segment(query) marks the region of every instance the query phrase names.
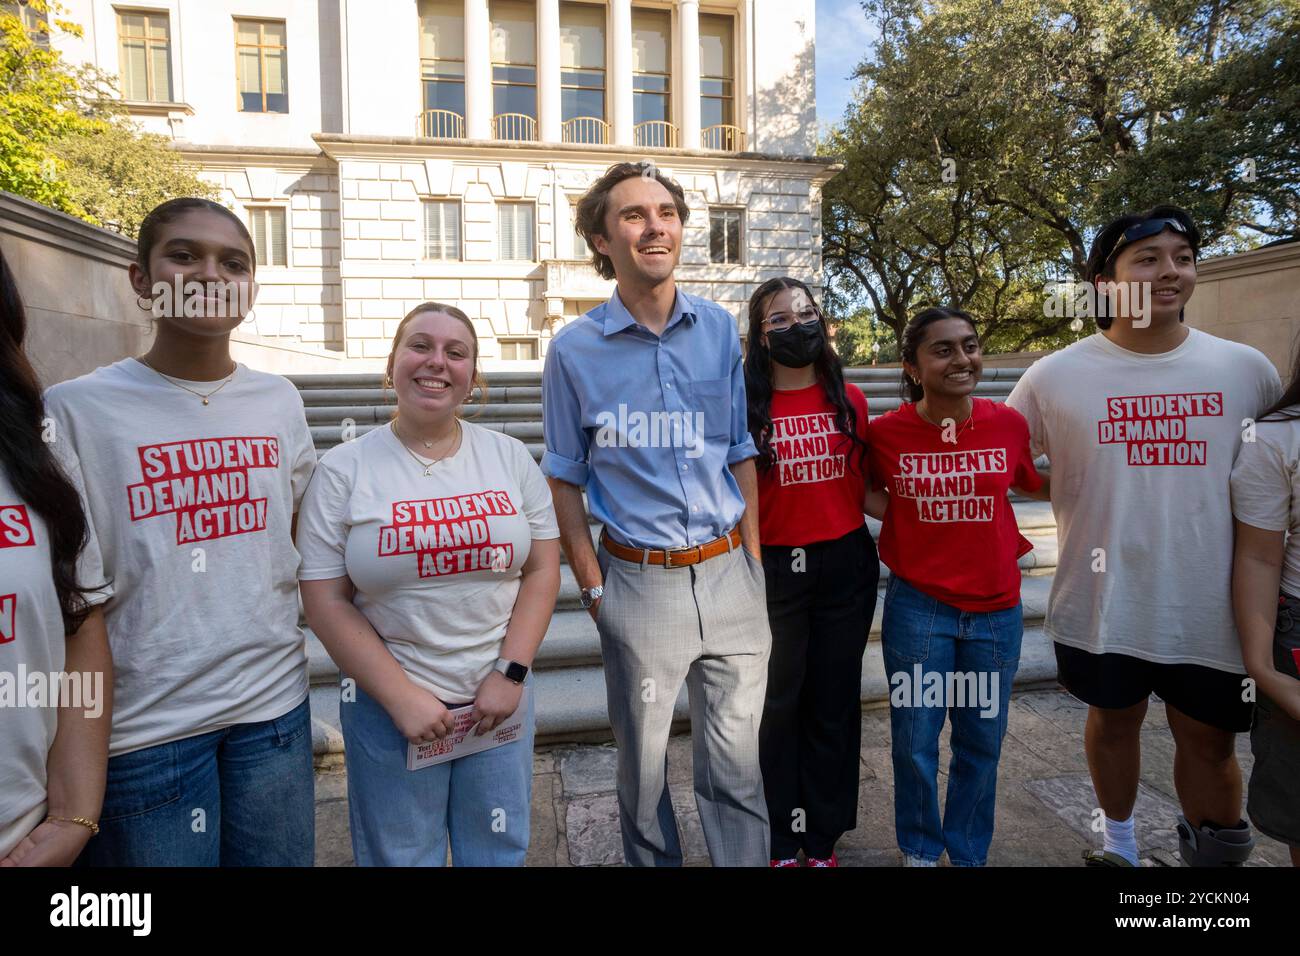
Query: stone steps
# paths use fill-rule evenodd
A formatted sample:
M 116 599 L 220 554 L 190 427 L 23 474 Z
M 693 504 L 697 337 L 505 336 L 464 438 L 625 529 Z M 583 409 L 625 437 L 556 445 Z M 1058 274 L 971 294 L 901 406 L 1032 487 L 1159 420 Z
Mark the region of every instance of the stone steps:
M 534 673 L 539 740 L 551 742 L 609 736 L 598 635 L 589 614 L 578 605 L 578 586 L 567 564 L 562 562 L 560 590 L 556 610 L 539 653 Z M 1017 686 L 1055 679 L 1055 658 L 1041 625 L 1057 557 L 1055 521 L 1048 503 L 1012 498 L 1018 525 L 1034 549 L 1020 559 L 1026 629 Z M 386 424 L 395 408 L 391 389 L 385 392 L 378 374 L 291 376 L 303 396 L 314 441 L 320 454 L 340 441 L 345 419 L 358 435 Z M 544 450 L 541 420 L 541 372 L 495 373 L 489 379 L 486 403 L 470 413 L 470 421 L 517 437 L 538 460 Z M 342 752 L 342 740 L 338 720 L 338 669 L 310 630 L 307 631 L 313 717 L 313 744 L 317 755 Z M 887 700 L 888 686 L 881 661 L 879 640 L 884 590 L 890 572 L 881 564 L 880 593 L 864 659 L 862 703 L 877 704 Z M 846 369 L 846 379 L 864 391 L 873 415 L 898 407 L 898 369 Z M 978 393 L 996 401 L 1004 401 L 1023 369 L 988 369 Z M 678 722 L 688 720 L 684 689 L 675 707 Z M 867 519 L 873 537 L 879 539 L 880 523 Z M 593 542 L 600 528 L 591 524 Z

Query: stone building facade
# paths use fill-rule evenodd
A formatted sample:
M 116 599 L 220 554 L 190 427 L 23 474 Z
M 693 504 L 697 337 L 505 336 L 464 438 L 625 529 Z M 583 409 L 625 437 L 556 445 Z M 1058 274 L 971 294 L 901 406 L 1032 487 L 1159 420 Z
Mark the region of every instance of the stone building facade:
M 612 283 L 598 279 L 573 225 L 573 202 L 606 167 L 623 160 L 650 160 L 684 186 L 691 210 L 678 275 L 684 289 L 714 299 L 741 318 L 750 292 L 768 276 L 788 273 L 820 286 L 820 191 L 837 167 L 815 156 L 814 0 L 365 0 L 175 0 L 125 4 L 102 0 L 64 0 L 68 18 L 84 27 L 83 38 L 59 41 L 66 56 L 118 76 L 127 109 L 143 127 L 169 136 L 248 224 L 259 247 L 257 306 L 244 333 L 280 348 L 293 371 L 373 371 L 387 351 L 397 322 L 416 303 L 431 299 L 454 303 L 475 319 L 486 369 L 538 369 L 554 332 L 611 293 Z

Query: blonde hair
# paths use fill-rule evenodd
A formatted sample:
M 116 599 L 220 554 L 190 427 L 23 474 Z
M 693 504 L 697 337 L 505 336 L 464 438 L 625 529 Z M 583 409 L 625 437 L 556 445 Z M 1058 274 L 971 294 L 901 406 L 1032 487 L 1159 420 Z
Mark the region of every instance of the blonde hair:
M 392 383 L 392 372 L 396 353 L 401 344 L 406 327 L 416 316 L 429 312 L 445 314 L 462 322 L 469 332 L 473 346 L 473 357 L 474 371 L 471 383 L 471 390 L 465 401 L 470 401 L 476 388 L 480 393 L 479 407 L 474 414 L 479 414 L 486 401 L 488 388 L 487 383 L 479 368 L 479 345 L 476 331 L 472 321 L 464 311 L 455 306 L 444 303 L 428 301 L 419 304 L 404 316 L 396 329 L 386 366 L 384 390 Z M 393 412 L 393 420 L 397 419 L 398 411 Z

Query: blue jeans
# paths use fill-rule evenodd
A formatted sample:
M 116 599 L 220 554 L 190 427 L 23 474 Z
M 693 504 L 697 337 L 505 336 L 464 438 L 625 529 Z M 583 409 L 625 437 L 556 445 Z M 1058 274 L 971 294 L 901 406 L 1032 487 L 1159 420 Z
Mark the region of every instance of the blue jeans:
M 355 863 L 359 866 L 445 866 L 449 839 L 454 863 L 459 866 L 523 866 L 529 841 L 534 729 L 534 715 L 530 707 L 522 740 L 410 772 L 406 768 L 408 742 L 381 705 L 354 684 L 356 699 L 339 703 L 345 750 L 351 836 Z
M 100 834 L 92 838 L 79 858 L 78 866 L 312 866 L 314 861 L 314 783 L 309 705 L 306 700 L 285 715 L 268 721 L 241 724 L 110 758 Z
M 886 592 L 881 649 L 891 690 L 891 728 L 897 841 L 904 854 L 936 862 L 946 849 L 952 865 L 983 866 L 993 833 L 997 770 L 1013 679 L 1019 663 L 1023 627 L 1021 606 L 983 613 L 967 612 L 937 601 L 893 575 Z M 950 779 L 941 823 L 937 782 L 939 739 L 947 715 L 952 721 Z

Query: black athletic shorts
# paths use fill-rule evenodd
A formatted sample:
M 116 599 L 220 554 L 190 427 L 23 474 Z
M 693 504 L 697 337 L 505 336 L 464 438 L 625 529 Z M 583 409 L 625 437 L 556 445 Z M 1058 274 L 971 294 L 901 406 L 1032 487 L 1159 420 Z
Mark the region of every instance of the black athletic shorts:
M 1254 694 L 1245 694 L 1247 675 L 1227 672 L 1201 665 L 1157 663 L 1118 653 L 1095 654 L 1054 641 L 1060 683 L 1075 697 L 1092 706 L 1110 709 L 1133 707 L 1153 693 L 1166 703 L 1189 717 L 1222 730 L 1243 734 L 1251 729 Z

